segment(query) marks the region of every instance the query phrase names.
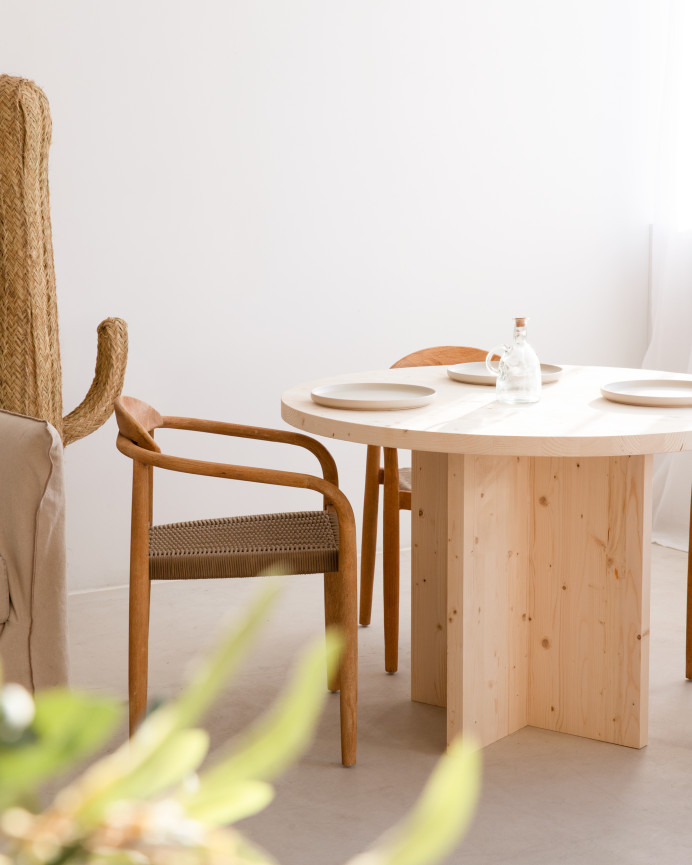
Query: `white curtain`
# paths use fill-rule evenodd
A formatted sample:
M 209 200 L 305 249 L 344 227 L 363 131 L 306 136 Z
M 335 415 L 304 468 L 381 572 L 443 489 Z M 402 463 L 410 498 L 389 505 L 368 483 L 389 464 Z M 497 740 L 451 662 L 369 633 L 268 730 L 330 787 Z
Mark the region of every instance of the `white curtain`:
M 654 109 L 651 125 L 654 163 L 652 194 L 650 329 L 650 340 L 643 362 L 644 368 L 692 373 L 692 3 L 688 0 L 670 0 L 667 4 L 654 7 L 663 15 L 657 22 L 660 26 L 653 30 L 656 38 L 652 53 L 654 60 L 652 88 Z M 690 490 L 692 483 L 692 452 L 655 457 L 654 489 L 653 539 L 658 543 L 680 549 L 688 548 L 690 509 Z

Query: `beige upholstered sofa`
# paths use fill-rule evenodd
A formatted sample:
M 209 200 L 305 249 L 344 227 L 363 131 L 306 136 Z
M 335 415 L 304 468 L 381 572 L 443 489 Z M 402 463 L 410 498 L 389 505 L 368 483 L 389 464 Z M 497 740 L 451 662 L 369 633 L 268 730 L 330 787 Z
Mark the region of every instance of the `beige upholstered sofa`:
M 61 440 L 55 429 L 45 421 L 0 410 L 0 657 L 5 681 L 19 682 L 31 691 L 67 682 L 63 450 Z

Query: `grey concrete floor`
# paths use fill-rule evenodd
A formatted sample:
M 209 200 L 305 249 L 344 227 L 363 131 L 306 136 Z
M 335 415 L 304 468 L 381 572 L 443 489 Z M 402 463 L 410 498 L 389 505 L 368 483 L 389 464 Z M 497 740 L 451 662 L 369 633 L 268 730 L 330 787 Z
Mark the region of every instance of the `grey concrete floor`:
M 649 745 L 640 751 L 527 727 L 483 750 L 483 790 L 473 826 L 447 863 L 534 865 L 620 863 L 685 865 L 692 862 L 692 683 L 684 679 L 685 554 L 657 546 L 652 547 L 651 656 Z M 302 759 L 276 783 L 277 797 L 267 810 L 238 827 L 285 865 L 337 865 L 367 846 L 402 817 L 415 800 L 445 745 L 445 711 L 409 701 L 410 642 L 407 552 L 402 554 L 401 670 L 394 677 L 384 674 L 380 592 L 376 592 L 372 626 L 359 631 L 360 678 L 358 765 L 348 770 L 340 767 L 338 697 L 330 694 L 314 742 Z M 206 719 L 214 750 L 266 709 L 284 684 L 291 662 L 303 644 L 322 630 L 322 590 L 320 577 L 295 577 L 283 579 L 284 591 L 246 665 Z M 185 669 L 230 621 L 242 612 L 260 588 L 260 580 L 159 584 L 153 586 L 150 652 L 150 697 L 175 695 L 185 679 Z M 126 696 L 127 592 L 123 588 L 69 596 L 72 684 L 93 691 Z

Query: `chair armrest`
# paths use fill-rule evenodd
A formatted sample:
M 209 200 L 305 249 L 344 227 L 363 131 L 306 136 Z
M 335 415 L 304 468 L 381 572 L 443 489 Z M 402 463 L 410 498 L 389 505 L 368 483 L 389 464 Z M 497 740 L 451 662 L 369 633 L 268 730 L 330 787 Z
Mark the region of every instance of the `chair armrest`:
M 345 523 L 355 520 L 349 500 L 337 486 L 325 478 L 294 472 L 205 461 L 169 455 L 148 450 L 137 445 L 121 434 L 118 434 L 116 444 L 120 452 L 137 462 L 159 468 L 183 473 L 299 488 L 310 489 L 323 495 L 326 502 L 333 506 L 341 520 Z
M 303 447 L 313 453 L 320 462 L 324 478 L 338 487 L 338 474 L 336 464 L 332 456 L 325 446 L 311 437 L 299 433 L 209 420 L 170 416 L 164 416 L 163 421 L 163 428 L 167 428 L 209 433 L 281 443 Z

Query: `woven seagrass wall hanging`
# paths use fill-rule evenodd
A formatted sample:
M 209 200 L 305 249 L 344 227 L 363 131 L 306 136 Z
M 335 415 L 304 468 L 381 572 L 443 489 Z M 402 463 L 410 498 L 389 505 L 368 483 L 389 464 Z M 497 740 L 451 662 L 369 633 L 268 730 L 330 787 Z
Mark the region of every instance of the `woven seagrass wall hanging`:
M 56 290 L 49 205 L 48 154 L 51 137 L 51 122 L 48 101 L 41 89 L 30 80 L 0 74 L 0 409 L 45 419 L 55 426 L 67 445 L 100 428 L 112 413 L 114 400 L 121 394 L 127 357 L 127 324 L 120 318 L 108 318 L 99 325 L 95 376 L 86 397 L 79 406 L 62 418 L 62 387 Z

